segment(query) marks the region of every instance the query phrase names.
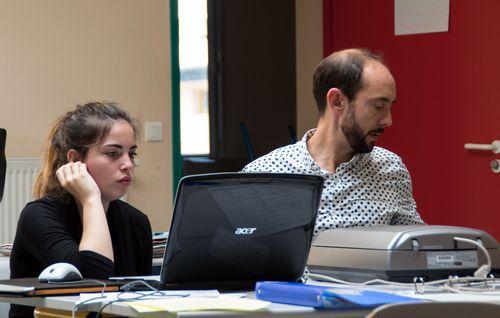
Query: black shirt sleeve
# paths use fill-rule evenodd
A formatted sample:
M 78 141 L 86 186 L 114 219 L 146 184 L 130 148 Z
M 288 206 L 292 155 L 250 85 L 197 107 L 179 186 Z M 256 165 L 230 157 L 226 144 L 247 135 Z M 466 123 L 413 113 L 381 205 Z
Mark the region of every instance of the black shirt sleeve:
M 142 247 L 142 255 L 139 256 L 140 268 L 140 273 L 145 273 L 141 275 L 151 275 L 152 269 L 153 248 L 152 245 L 152 231 L 150 223 L 148 218 L 143 214 L 142 227 L 141 243 Z
M 152 270 L 152 233 L 150 223 L 147 216 L 137 209 L 125 202 L 118 200 L 111 203 L 108 212 L 108 224 L 112 238 L 115 264 L 115 275 L 123 276 L 150 275 Z
M 74 201 L 67 204 L 45 198 L 29 203 L 22 211 L 19 221 L 10 260 L 11 278 L 30 277 L 37 277 L 44 268 L 53 263 L 60 262 L 67 262 L 76 266 L 85 278 L 105 279 L 111 276 L 140 275 L 150 275 L 152 270 L 152 233 L 150 224 L 146 215 L 128 204 L 118 200 L 111 203 L 107 213 L 108 224 L 113 244 L 115 264 L 109 259 L 93 251 L 78 251 L 82 233 L 82 226 L 79 213 Z M 33 307 L 11 305 L 9 317 L 33 317 Z
M 147 242 L 145 248 L 145 254 L 143 260 L 143 266 L 146 273 L 146 275 L 151 275 L 152 271 L 153 252 L 152 231 L 150 223 L 148 219 L 146 218 L 147 223 L 146 234 L 147 235 L 149 236 L 149 240 L 145 241 Z
M 106 278 L 114 274 L 114 265 L 111 260 L 97 253 L 90 251 L 79 251 L 79 242 L 81 237 L 82 227 L 79 214 L 75 204 L 74 207 L 52 203 L 47 200 L 39 200 L 28 204 L 23 210 L 20 216 L 11 257 L 11 277 L 36 277 L 46 266 L 58 262 L 67 262 L 76 266 L 85 278 Z

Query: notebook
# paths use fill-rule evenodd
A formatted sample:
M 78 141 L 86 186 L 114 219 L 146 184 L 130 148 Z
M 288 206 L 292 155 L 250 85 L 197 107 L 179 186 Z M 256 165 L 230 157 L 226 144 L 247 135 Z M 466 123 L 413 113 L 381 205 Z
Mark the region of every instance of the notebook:
M 374 308 L 387 303 L 416 302 L 421 302 L 421 300 L 413 298 L 380 291 L 369 290 L 358 286 L 347 286 L 349 285 L 335 286 L 315 285 L 280 282 L 258 282 L 256 285 L 256 298 L 262 300 L 281 303 L 319 308 L 340 309 L 353 309 Z
M 160 276 L 160 284 L 167 289 L 172 288 L 193 289 L 197 288 L 231 290 L 253 290 L 257 281 L 264 280 L 296 281 L 303 273 L 310 248 L 316 216 L 321 195 L 323 179 L 317 176 L 292 174 L 248 173 L 216 173 L 214 174 L 194 175 L 185 177 L 180 180 L 175 200 L 173 216 Z
M 67 282 L 51 283 L 45 283 L 39 282 L 37 278 L 15 278 L 17 279 L 0 280 L 0 294 L 3 295 L 13 296 L 17 295 L 22 296 L 45 296 L 73 294 L 77 294 L 86 292 L 117 291 L 121 284 L 116 282 L 99 280 L 84 280 Z

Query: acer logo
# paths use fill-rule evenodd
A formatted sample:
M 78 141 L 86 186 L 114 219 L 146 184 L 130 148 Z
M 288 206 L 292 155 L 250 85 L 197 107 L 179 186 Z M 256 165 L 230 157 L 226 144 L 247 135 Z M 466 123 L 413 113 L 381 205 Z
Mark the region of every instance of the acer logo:
M 246 235 L 251 234 L 258 228 L 237 228 L 235 232 L 235 234 L 240 235 Z

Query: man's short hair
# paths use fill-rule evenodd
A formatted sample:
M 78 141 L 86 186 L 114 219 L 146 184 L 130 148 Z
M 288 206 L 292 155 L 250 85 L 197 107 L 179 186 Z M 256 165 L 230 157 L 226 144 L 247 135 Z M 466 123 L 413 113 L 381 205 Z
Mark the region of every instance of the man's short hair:
M 325 112 L 326 104 L 326 96 L 328 91 L 332 88 L 337 88 L 343 92 L 351 102 L 354 99 L 358 91 L 363 87 L 362 78 L 362 74 L 364 65 L 367 60 L 374 60 L 384 64 L 381 56 L 377 55 L 366 49 L 349 49 L 341 51 L 334 52 L 320 62 L 313 76 L 313 92 L 320 116 Z

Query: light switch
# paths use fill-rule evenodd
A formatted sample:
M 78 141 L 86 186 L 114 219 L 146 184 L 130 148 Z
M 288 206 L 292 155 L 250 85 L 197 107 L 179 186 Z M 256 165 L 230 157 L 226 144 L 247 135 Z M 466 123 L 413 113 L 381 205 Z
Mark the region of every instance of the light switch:
M 162 123 L 160 122 L 146 122 L 145 125 L 145 132 L 146 142 L 153 142 L 162 141 L 163 137 L 162 136 Z

